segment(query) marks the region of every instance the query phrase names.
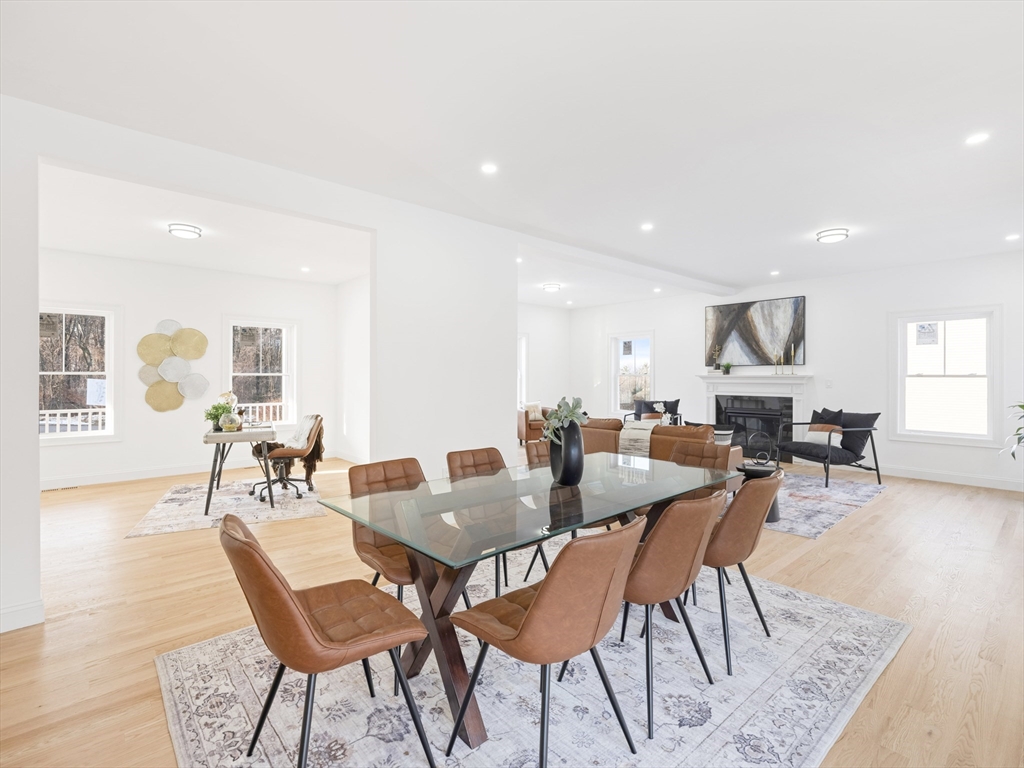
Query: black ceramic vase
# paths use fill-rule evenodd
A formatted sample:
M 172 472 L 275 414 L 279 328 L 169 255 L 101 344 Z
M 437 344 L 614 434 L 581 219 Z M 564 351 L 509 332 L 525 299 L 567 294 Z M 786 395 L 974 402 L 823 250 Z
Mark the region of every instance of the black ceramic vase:
M 559 428 L 561 445 L 552 441 L 550 451 L 550 464 L 553 477 L 556 483 L 565 486 L 573 486 L 578 485 L 582 477 L 584 468 L 584 449 L 582 432 L 578 423 L 570 422 L 569 426 Z

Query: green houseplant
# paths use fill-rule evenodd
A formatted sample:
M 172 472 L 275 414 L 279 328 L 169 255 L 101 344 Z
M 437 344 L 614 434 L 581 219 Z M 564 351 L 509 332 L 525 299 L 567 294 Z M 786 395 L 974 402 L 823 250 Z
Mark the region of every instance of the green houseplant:
M 1011 457 L 1015 459 L 1017 451 L 1024 442 L 1024 423 L 1018 426 L 1013 434 L 1007 438 L 1007 442 L 1011 442 L 1011 444 L 1007 449 L 1010 453 Z M 1024 403 L 1018 403 L 1009 407 L 1012 409 L 1018 409 L 1017 418 L 1019 422 L 1024 422 Z
M 731 367 L 732 369 L 732 364 L 728 362 L 720 364 L 724 375 L 730 375 Z
M 217 402 L 204 411 L 204 418 L 214 424 L 213 428 L 216 432 L 220 430 L 219 421 L 224 414 L 232 412 L 232 406 L 226 403 Z

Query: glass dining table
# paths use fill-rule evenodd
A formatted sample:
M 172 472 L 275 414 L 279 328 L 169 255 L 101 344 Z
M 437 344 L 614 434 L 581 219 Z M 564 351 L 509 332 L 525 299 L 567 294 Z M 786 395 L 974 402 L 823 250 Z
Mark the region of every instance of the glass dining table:
M 417 675 L 433 651 L 454 719 L 468 686 L 469 674 L 450 617 L 478 562 L 598 523 L 631 520 L 633 510 L 725 481 L 741 474 L 734 471 L 691 467 L 644 457 L 605 453 L 587 454 L 583 476 L 578 486 L 561 486 L 553 482 L 549 467 L 516 466 L 481 475 L 425 481 L 412 488 L 322 499 L 319 503 L 404 545 L 429 637 L 407 646 L 401 659 L 408 677 Z M 488 738 L 477 704 L 471 700 L 460 736 L 473 748 Z M 670 605 L 665 612 L 675 619 Z

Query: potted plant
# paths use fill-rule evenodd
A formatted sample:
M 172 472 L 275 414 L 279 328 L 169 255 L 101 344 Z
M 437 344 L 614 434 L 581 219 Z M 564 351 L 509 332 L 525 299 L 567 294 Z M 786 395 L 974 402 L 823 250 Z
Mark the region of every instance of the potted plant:
M 213 431 L 222 431 L 219 423 L 221 416 L 228 413 L 232 413 L 232 406 L 224 402 L 217 402 L 204 411 L 204 419 L 213 423 Z
M 721 367 L 724 375 L 729 375 L 731 370 L 732 364 L 728 362 L 722 363 Z
M 1006 441 L 1012 444 L 1005 449 L 1009 451 L 1012 458 L 1016 459 L 1016 454 L 1021 445 L 1024 444 L 1024 425 L 1019 425 L 1013 435 L 1009 436 Z M 1016 415 L 1019 421 L 1024 422 L 1024 403 L 1018 403 L 1009 407 L 1012 409 L 1018 409 L 1021 411 Z
M 580 425 L 588 422 L 587 414 L 582 411 L 582 399 L 577 397 L 570 403 L 564 396 L 546 416 L 542 439 L 551 441 L 551 469 L 554 480 L 562 486 L 577 486 L 583 474 L 584 452 L 583 439 Z

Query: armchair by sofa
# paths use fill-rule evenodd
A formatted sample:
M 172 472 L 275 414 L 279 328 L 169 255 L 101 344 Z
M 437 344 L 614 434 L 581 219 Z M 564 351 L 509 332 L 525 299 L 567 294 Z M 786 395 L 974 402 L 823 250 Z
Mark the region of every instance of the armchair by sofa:
M 528 419 L 528 412 L 524 409 L 519 409 L 517 413 L 518 420 L 517 425 L 517 434 L 520 445 L 532 441 L 540 440 L 542 436 L 543 430 L 544 420 Z M 540 410 L 545 418 L 552 408 L 544 407 Z
M 831 466 L 850 466 L 875 472 L 877 481 L 881 486 L 880 472 L 873 434 L 879 413 L 856 413 L 839 411 L 835 412 L 823 408 L 821 412 L 814 411 L 811 422 L 781 423 L 778 435 L 775 462 L 778 469 L 781 453 L 789 453 L 796 457 L 824 465 L 825 487 L 829 486 L 829 474 Z M 807 426 L 825 436 L 825 441 L 782 441 L 787 430 L 793 437 L 793 426 Z M 861 463 L 866 459 L 865 450 L 869 443 L 871 448 L 873 466 Z

